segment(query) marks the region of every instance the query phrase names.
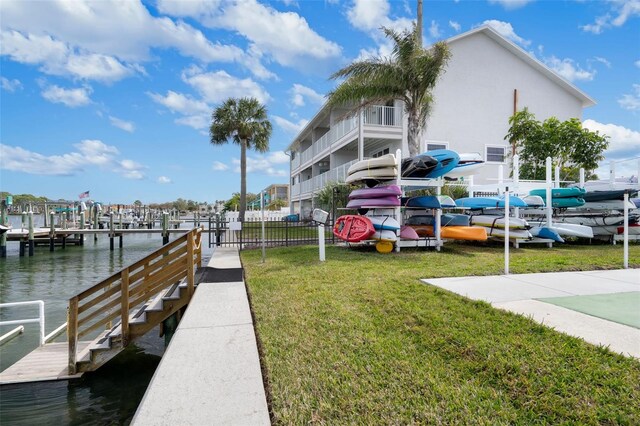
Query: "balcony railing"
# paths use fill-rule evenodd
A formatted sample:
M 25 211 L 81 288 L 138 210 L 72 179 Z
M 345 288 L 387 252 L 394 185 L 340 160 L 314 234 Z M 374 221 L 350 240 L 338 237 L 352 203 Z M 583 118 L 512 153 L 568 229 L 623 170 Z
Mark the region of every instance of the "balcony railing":
M 370 125 L 375 125 L 397 127 L 402 127 L 402 109 L 390 106 L 370 106 L 364 112 L 364 123 Z
M 314 192 L 319 190 L 331 182 L 343 182 L 346 180 L 348 168 L 359 160 L 354 160 L 328 171 L 309 180 L 300 183 L 300 190 L 299 194 L 306 194 L 314 191 Z M 298 193 L 294 193 L 292 189 L 292 194 L 298 195 Z M 294 185 L 295 188 L 298 185 Z
M 358 126 L 358 117 L 356 116 L 338 122 L 331 126 L 331 129 L 304 151 L 299 154 L 291 163 L 291 169 L 294 170 L 314 160 L 314 157 L 320 154 L 329 148 L 335 143 Z M 402 109 L 397 107 L 375 105 L 367 108 L 363 111 L 365 125 L 369 125 L 398 127 L 402 127 Z

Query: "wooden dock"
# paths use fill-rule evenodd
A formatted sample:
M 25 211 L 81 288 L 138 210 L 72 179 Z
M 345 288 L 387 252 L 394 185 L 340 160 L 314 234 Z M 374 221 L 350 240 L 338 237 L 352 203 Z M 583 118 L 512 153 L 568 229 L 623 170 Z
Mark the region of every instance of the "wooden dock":
M 71 375 L 68 374 L 68 342 L 62 342 L 60 343 L 49 343 L 39 347 L 2 372 L 0 374 L 0 385 L 43 381 L 64 380 L 73 379 L 81 377 L 82 373 Z M 84 349 L 88 346 L 90 342 L 79 342 L 80 351 Z

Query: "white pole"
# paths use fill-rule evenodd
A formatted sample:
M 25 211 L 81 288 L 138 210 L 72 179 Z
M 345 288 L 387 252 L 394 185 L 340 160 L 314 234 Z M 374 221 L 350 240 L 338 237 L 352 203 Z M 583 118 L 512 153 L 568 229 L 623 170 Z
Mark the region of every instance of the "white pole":
M 435 219 L 434 228 L 436 240 L 436 250 L 440 252 L 442 243 L 441 238 L 441 217 L 442 209 L 436 209 L 435 214 Z M 439 178 L 439 185 L 436 190 L 436 193 L 438 196 L 441 195 L 441 188 L 440 184 L 442 183 L 442 178 Z
M 45 316 L 44 305 L 44 301 L 38 301 L 39 309 L 39 313 L 40 335 L 40 346 L 44 345 L 45 343 Z
M 265 261 L 266 252 L 265 245 L 265 237 L 264 206 L 264 191 L 261 191 L 260 193 L 261 217 L 262 221 L 261 225 L 262 241 L 262 263 L 266 262 Z
M 551 157 L 546 157 L 546 201 L 545 199 L 546 206 L 546 212 L 547 226 L 550 227 L 552 226 L 552 218 L 551 220 L 552 212 L 552 193 L 551 195 L 553 185 L 551 177 L 552 167 Z
M 585 172 L 584 168 L 580 168 L 579 172 L 580 174 L 580 185 L 579 183 L 580 188 L 584 188 L 585 184 Z
M 615 184 L 615 163 L 616 162 L 612 161 L 610 163 L 610 168 L 609 179 L 610 187 L 613 191 Z
M 560 188 L 560 166 L 556 166 L 555 169 L 555 185 L 554 185 L 556 188 Z
M 510 213 L 509 206 L 509 201 L 510 196 L 508 187 L 506 187 L 504 194 L 505 200 L 504 205 L 505 211 L 504 222 L 505 230 L 504 237 L 505 241 L 504 244 L 504 275 L 509 275 L 509 217 Z
M 503 165 L 499 165 L 498 172 L 498 183 L 501 188 L 504 181 L 504 169 Z
M 323 224 L 318 225 L 319 245 L 319 257 L 321 262 L 325 262 L 325 228 Z
M 473 175 L 468 177 L 468 196 L 470 197 L 474 197 L 474 192 L 475 194 L 474 187 L 474 177 Z
M 628 240 L 628 232 L 629 228 L 628 219 L 628 212 L 629 194 L 625 192 L 623 199 L 624 204 L 623 211 L 624 224 L 623 245 L 623 265 L 624 269 L 628 269 L 628 257 L 629 253 Z

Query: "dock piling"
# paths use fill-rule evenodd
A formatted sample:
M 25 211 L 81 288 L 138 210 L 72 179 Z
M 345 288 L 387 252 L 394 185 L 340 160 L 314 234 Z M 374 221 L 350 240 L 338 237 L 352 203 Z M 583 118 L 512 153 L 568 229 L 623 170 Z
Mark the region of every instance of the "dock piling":
M 49 224 L 50 229 L 49 236 L 49 249 L 51 252 L 54 251 L 55 234 L 54 221 L 54 214 L 55 213 L 51 212 L 49 213 L 50 217 Z
M 7 237 L 5 232 L 0 235 L 0 258 L 6 258 L 6 249 Z M 2 201 L 0 211 L 0 224 L 6 225 L 7 213 L 8 207 L 3 199 Z
M 33 211 L 29 211 L 28 216 L 28 220 L 29 232 L 28 236 L 29 254 L 30 257 L 34 255 L 34 248 L 35 244 L 34 239 L 34 230 L 33 215 Z
M 114 218 L 112 213 L 110 216 L 110 231 L 109 235 L 110 245 L 110 251 L 114 251 L 114 238 L 115 234 L 114 229 Z

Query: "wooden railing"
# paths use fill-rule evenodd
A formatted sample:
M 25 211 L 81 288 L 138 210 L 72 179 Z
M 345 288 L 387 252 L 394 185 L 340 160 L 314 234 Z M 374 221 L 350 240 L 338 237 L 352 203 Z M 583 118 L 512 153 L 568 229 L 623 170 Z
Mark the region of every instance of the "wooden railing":
M 194 293 L 195 266 L 201 266 L 202 257 L 201 244 L 201 228 L 195 228 L 187 233 L 140 260 L 128 266 L 97 284 L 73 297 L 69 301 L 68 315 L 69 373 L 76 374 L 78 341 L 83 337 L 94 338 L 100 332 L 111 328 L 114 320 L 120 320 L 121 330 L 122 348 L 129 343 L 130 334 L 129 317 L 132 310 L 142 305 L 148 300 L 176 282 L 186 278 L 189 297 Z

